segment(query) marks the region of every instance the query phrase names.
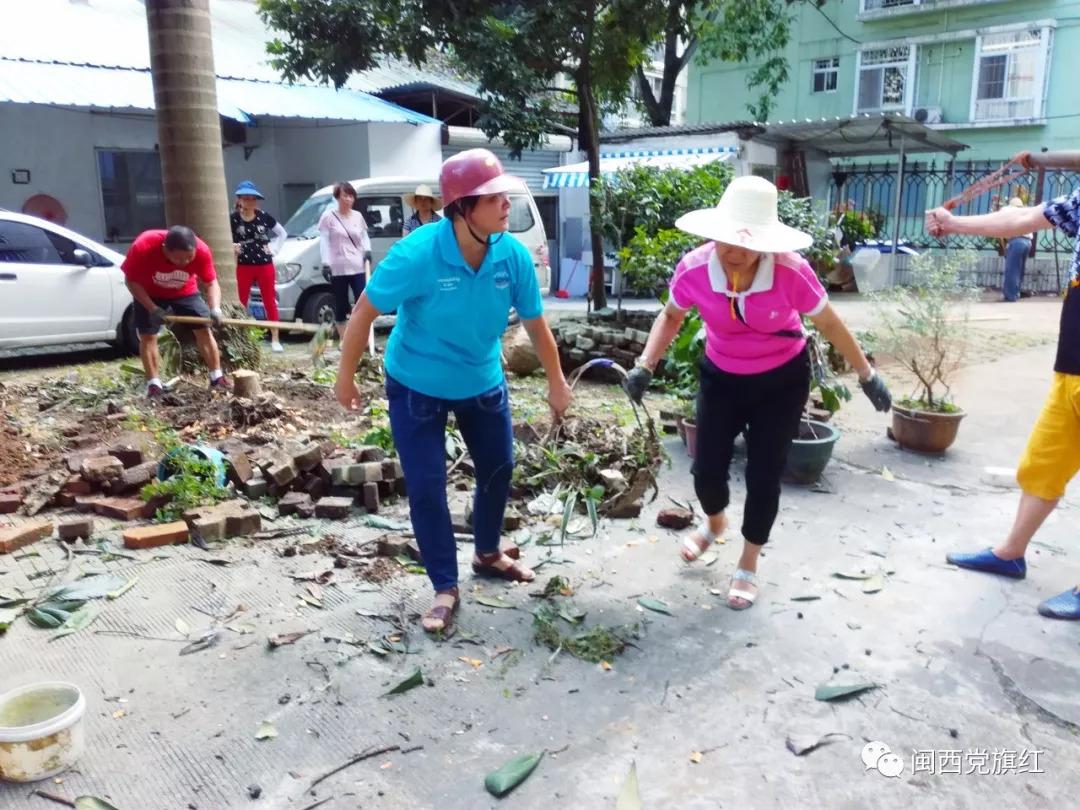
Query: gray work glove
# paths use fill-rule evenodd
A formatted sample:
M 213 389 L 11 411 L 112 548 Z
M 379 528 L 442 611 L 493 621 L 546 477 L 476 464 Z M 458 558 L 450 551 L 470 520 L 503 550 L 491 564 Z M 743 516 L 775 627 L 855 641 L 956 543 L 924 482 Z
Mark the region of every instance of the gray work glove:
M 209 316 L 215 328 L 221 328 L 224 324 L 224 316 L 221 309 L 216 307 L 212 309 L 211 308 Z
M 866 380 L 859 380 L 860 386 L 864 393 L 878 412 L 886 412 L 890 410 L 892 402 L 891 395 L 884 381 L 876 371 L 872 371 L 870 377 Z
M 152 321 L 153 320 L 164 323 L 166 318 L 169 314 L 167 310 L 160 306 L 155 306 L 149 313 Z
M 637 364 L 629 373 L 624 385 L 624 387 L 631 399 L 636 403 L 641 403 L 643 396 L 647 389 L 653 377 L 653 373 L 648 369 Z

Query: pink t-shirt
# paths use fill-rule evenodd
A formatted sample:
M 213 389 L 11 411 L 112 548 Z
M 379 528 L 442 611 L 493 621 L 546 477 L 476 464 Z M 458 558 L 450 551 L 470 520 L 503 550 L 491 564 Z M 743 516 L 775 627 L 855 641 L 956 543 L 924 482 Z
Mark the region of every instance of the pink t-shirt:
M 794 253 L 762 254 L 756 275 L 749 289 L 740 293 L 730 291 L 725 273 L 716 254 L 713 241 L 686 253 L 677 266 L 670 285 L 670 303 L 683 310 L 697 308 L 706 327 L 706 356 L 721 370 L 736 374 L 757 374 L 779 367 L 799 354 L 805 345 L 805 339 L 767 334 L 782 331 L 801 331 L 801 315 L 815 315 L 821 312 L 828 302 L 827 294 L 806 260 Z M 733 312 L 732 305 L 739 307 L 745 324 Z

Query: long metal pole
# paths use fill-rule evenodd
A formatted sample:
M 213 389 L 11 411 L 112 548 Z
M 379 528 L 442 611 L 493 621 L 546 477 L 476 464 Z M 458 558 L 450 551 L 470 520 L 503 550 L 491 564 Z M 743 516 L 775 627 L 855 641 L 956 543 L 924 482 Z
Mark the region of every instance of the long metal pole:
M 895 203 L 893 237 L 893 241 L 890 266 L 890 285 L 895 283 L 897 266 L 903 192 L 905 153 L 905 141 L 902 132 L 900 136 L 899 159 L 897 174 L 897 185 L 895 197 Z

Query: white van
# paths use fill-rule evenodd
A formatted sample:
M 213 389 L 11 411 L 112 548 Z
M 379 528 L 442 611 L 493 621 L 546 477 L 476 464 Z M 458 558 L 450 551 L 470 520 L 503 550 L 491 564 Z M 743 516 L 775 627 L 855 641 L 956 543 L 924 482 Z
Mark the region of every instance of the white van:
M 284 224 L 289 237 L 274 259 L 276 270 L 276 290 L 281 321 L 300 319 L 308 323 L 333 322 L 333 298 L 329 284 L 323 276 L 317 224 L 324 211 L 335 203 L 331 185 L 314 192 Z M 371 239 L 373 266 L 377 266 L 394 242 L 401 238 L 403 225 L 413 212 L 403 204 L 403 194 L 413 192 L 420 183 L 438 188 L 438 179 L 410 177 L 381 177 L 350 181 L 358 193 L 354 208 L 364 216 Z M 546 236 L 539 212 L 531 194 L 527 193 L 510 195 L 511 204 L 509 231 L 529 249 L 541 289 L 546 294 L 550 285 L 550 272 Z M 265 311 L 258 290 L 253 288 L 249 308 L 255 318 L 265 318 Z

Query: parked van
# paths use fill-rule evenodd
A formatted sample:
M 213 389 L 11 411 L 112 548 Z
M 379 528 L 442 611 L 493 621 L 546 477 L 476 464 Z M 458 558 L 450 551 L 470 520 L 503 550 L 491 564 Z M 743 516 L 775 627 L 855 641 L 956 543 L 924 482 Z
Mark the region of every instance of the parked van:
M 332 196 L 333 186 L 327 186 L 312 194 L 284 224 L 289 237 L 274 259 L 276 270 L 276 290 L 281 321 L 300 319 L 308 323 L 333 322 L 333 298 L 330 286 L 323 275 L 317 225 L 324 211 L 337 203 Z M 353 208 L 364 216 L 371 239 L 373 265 L 376 269 L 394 242 L 401 238 L 404 223 L 413 213 L 403 202 L 403 194 L 413 192 L 420 183 L 438 188 L 438 179 L 409 177 L 380 177 L 350 181 L 358 194 Z M 536 205 L 530 193 L 510 194 L 511 206 L 508 230 L 527 247 L 532 257 L 540 288 L 546 293 L 551 283 L 545 231 Z M 265 318 L 265 310 L 258 290 L 253 288 L 249 308 L 255 318 Z

